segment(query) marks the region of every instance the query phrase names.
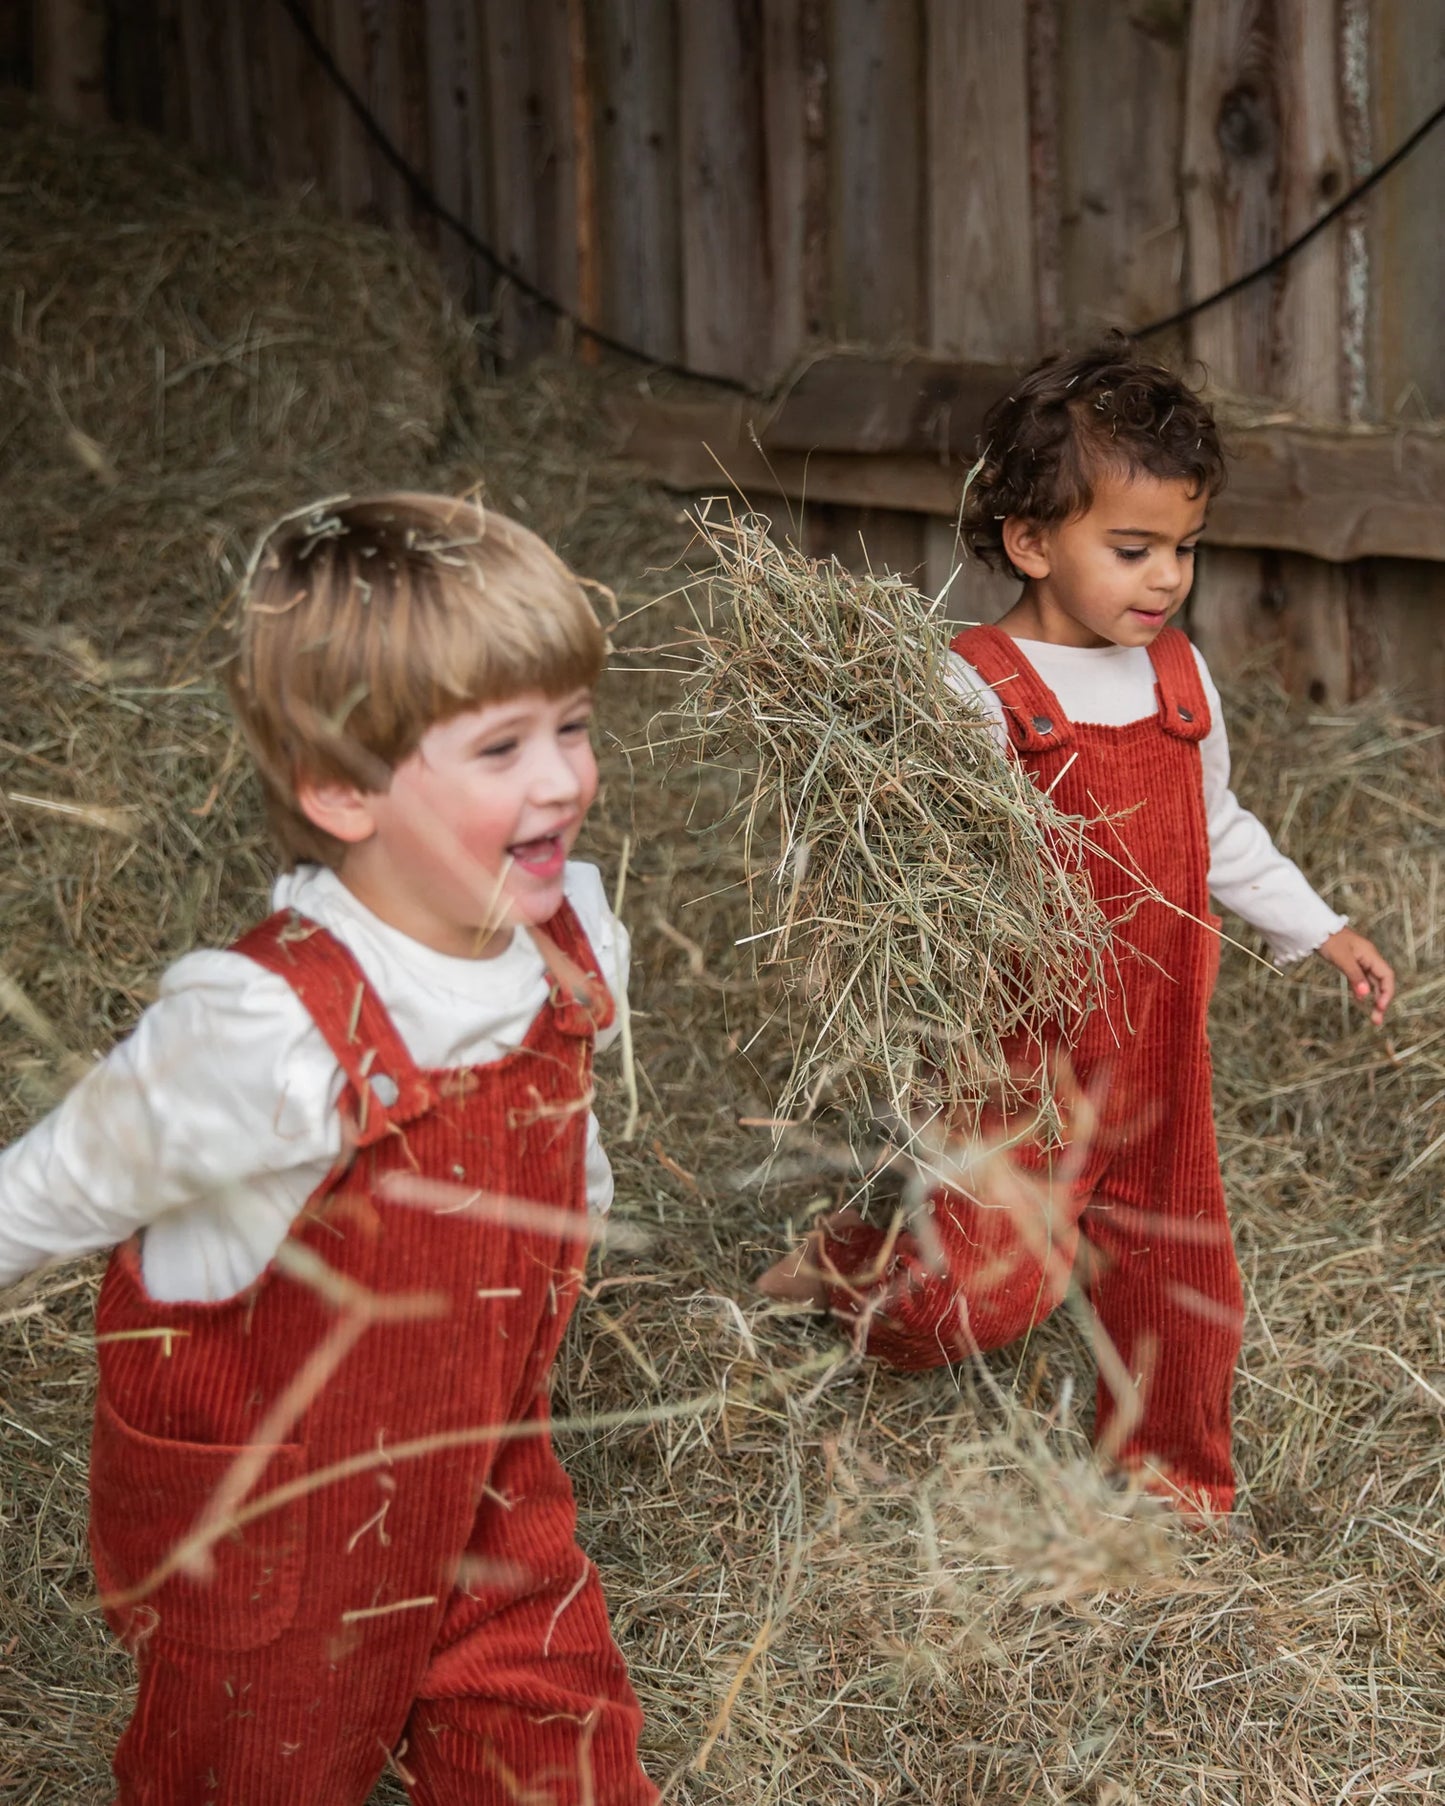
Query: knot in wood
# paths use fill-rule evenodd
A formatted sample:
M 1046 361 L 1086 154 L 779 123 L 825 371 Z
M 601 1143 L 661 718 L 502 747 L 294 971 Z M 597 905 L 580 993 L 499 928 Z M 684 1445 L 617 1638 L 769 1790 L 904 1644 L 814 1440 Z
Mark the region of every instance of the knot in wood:
M 1222 148 L 1228 156 L 1247 161 L 1272 158 L 1277 141 L 1277 124 L 1269 96 L 1253 81 L 1243 81 L 1227 91 L 1220 102 L 1216 125 L 1217 137 Z

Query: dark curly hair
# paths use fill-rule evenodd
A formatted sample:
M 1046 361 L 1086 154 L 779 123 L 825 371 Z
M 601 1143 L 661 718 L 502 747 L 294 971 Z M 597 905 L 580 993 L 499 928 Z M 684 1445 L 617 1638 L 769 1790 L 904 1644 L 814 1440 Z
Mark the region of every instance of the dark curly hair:
M 1044 360 L 987 412 L 981 435 L 981 463 L 969 487 L 962 514 L 962 536 L 971 553 L 992 568 L 1017 574 L 1003 549 L 1003 522 L 1014 515 L 1045 526 L 1077 517 L 1092 505 L 1094 481 L 1105 472 L 1188 481 L 1195 495 L 1216 495 L 1225 483 L 1225 465 L 1217 427 L 1208 405 L 1178 374 L 1148 359 L 1121 333 L 1077 356 L 1058 355 Z

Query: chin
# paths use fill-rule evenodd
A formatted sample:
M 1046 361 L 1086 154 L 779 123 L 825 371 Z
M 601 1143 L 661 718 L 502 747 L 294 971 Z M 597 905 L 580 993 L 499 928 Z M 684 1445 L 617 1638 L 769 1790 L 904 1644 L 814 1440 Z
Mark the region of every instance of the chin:
M 512 895 L 511 901 L 517 917 L 524 924 L 534 927 L 542 926 L 554 916 L 563 903 L 565 896 L 564 884 L 560 878 L 554 882 L 529 891 L 524 895 Z

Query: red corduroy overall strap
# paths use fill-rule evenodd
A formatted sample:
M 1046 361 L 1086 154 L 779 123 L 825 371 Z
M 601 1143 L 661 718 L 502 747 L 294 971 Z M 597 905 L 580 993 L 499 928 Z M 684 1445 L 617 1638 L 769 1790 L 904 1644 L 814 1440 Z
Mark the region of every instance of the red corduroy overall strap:
M 141 1806 L 360 1806 L 389 1758 L 426 1806 L 515 1801 L 641 1806 L 657 1797 L 635 1760 L 640 1714 L 611 1634 L 596 1572 L 576 1544 L 574 1500 L 547 1436 L 549 1370 L 577 1295 L 587 1244 L 567 1226 L 586 1212 L 584 1154 L 594 1032 L 612 1008 L 585 936 L 566 905 L 548 930 L 590 981 L 582 1000 L 554 991 L 519 1049 L 490 1064 L 448 1071 L 419 1071 L 349 952 L 325 931 L 297 916 L 273 916 L 237 948 L 293 985 L 341 1065 L 348 1154 L 296 1219 L 288 1242 L 374 1294 L 434 1294 L 439 1314 L 370 1325 L 278 1445 L 251 1497 L 286 1488 L 285 1501 L 220 1542 L 208 1582 L 177 1574 L 111 1619 L 138 1657 L 139 1704 L 115 1756 L 120 1802 Z M 286 1262 L 225 1303 L 159 1304 L 145 1293 L 135 1241 L 115 1253 L 97 1306 L 100 1374 L 92 1470 L 92 1543 L 99 1584 L 112 1594 L 137 1586 L 190 1527 L 269 1409 L 337 1327 L 337 1311 Z M 407 1174 L 456 1187 L 441 1205 L 393 1196 L 383 1182 Z M 507 1223 L 466 1208 L 470 1190 L 532 1204 Z M 347 1461 L 357 1470 L 309 1489 L 306 1480 Z M 453 1440 L 418 1454 L 417 1442 Z
M 1209 850 L 1198 743 L 1210 730 L 1209 709 L 1192 651 L 1183 633 L 1167 628 L 1151 647 L 1158 707 L 1154 716 L 1116 728 L 1072 722 L 1015 641 L 994 627 L 962 632 L 952 644 L 1000 698 L 1011 744 L 1035 780 L 1066 811 L 1091 821 L 1088 878 L 1113 927 L 1114 953 L 1104 998 L 1068 1046 L 1074 1071 L 1098 1110 L 1098 1127 L 1079 1163 L 1069 1201 L 1052 1200 L 1056 1260 L 1047 1266 L 1022 1248 L 1010 1215 L 949 1194 L 936 1200 L 935 1218 L 948 1266 L 941 1276 L 926 1269 L 909 1237 L 872 1284 L 832 1289 L 833 1309 L 846 1318 L 868 1318 L 868 1350 L 904 1368 L 936 1365 L 1014 1341 L 1057 1304 L 1081 1229 L 1086 1242 L 1089 1293 L 1099 1322 L 1141 1390 L 1142 1416 L 1113 1430 L 1118 1401 L 1101 1381 L 1096 1433 L 1128 1465 L 1157 1470 L 1192 1501 L 1220 1510 L 1233 1504 L 1229 1403 L 1242 1323 L 1242 1293 L 1225 1211 L 1213 1122 L 1207 1011 L 1218 961 L 1217 920 L 1208 913 Z M 867 1273 L 880 1257 L 882 1234 L 869 1228 L 827 1245 L 826 1253 L 843 1274 Z

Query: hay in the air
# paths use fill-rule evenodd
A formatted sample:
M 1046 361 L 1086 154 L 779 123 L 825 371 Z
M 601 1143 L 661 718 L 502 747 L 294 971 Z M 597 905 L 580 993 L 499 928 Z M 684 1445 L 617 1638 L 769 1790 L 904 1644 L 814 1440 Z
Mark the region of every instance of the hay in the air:
M 733 811 L 744 827 L 759 962 L 779 969 L 791 1002 L 798 1055 L 780 1104 L 783 1115 L 808 1115 L 819 1096 L 832 1089 L 859 1109 L 906 1122 L 935 1114 L 966 1125 L 984 1101 L 1034 1098 L 1038 1070 L 1018 1057 L 1022 1040 L 1051 1021 L 1074 1022 L 1089 1005 L 1107 938 L 1107 925 L 1081 871 L 1083 823 L 1062 813 L 999 748 L 982 714 L 946 681 L 950 627 L 943 609 L 895 575 L 853 574 L 835 560 L 817 561 L 771 538 L 767 521 L 714 507 L 702 512 L 701 535 L 718 564 L 708 583 L 698 662 L 689 680 L 684 744 L 703 759 L 741 761 L 745 773 Z

